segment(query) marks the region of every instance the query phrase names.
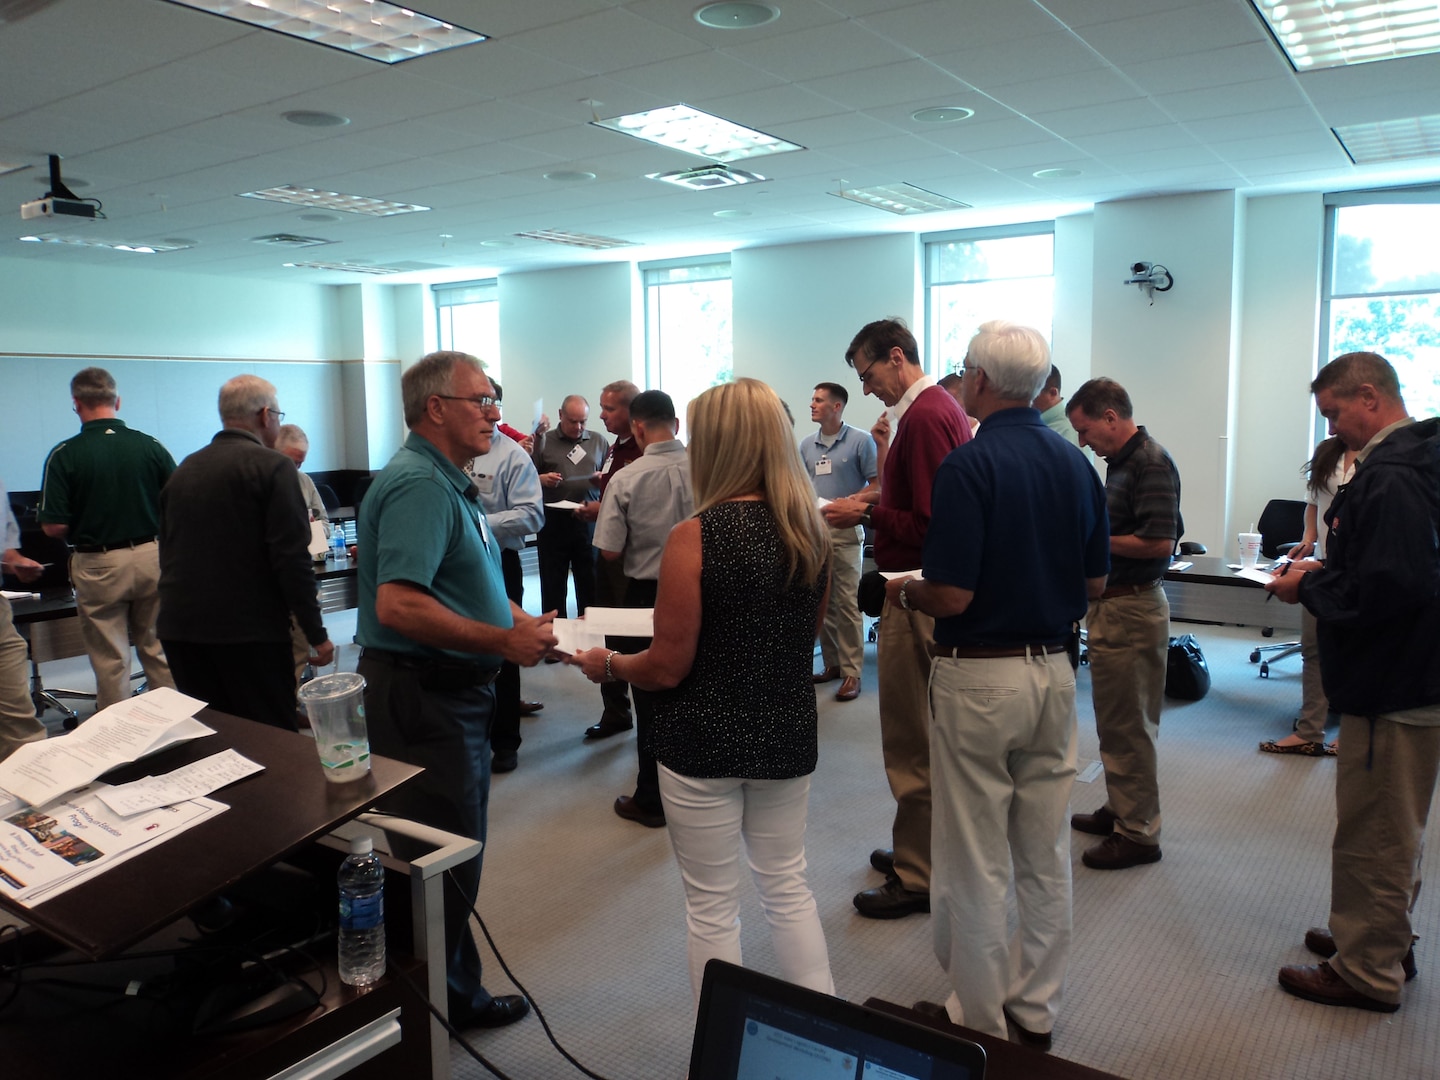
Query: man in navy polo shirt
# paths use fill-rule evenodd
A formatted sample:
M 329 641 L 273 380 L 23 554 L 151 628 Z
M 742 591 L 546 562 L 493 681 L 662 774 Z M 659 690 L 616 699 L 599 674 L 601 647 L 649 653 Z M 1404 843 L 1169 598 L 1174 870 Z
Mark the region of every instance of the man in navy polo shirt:
M 1049 373 L 1049 349 L 1034 329 L 999 321 L 985 323 L 970 343 L 963 370 L 964 412 L 982 421 L 977 438 L 949 453 L 936 476 L 922 577 L 891 580 L 886 595 L 892 604 L 936 617 L 930 690 L 933 810 L 931 899 L 935 951 L 953 986 L 944 1011 L 952 1022 L 1004 1038 L 1008 1018 L 1024 1042 L 1046 1049 L 1063 991 L 1071 938 L 1071 879 L 1066 812 L 1078 758 L 1075 675 L 1067 649 L 1088 602 L 1102 592 L 1109 567 L 1109 533 L 1104 488 L 1080 451 L 1044 425 L 1031 403 Z M 1006 892 L 1013 868 L 1019 923 L 1012 945 L 1007 932 Z

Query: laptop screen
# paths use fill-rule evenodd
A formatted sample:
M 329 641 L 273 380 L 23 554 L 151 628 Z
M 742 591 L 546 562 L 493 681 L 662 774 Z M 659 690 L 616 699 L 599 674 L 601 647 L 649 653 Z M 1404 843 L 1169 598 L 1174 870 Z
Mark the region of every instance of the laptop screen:
M 717 960 L 706 965 L 688 1080 L 983 1080 L 986 1056 L 977 1044 Z

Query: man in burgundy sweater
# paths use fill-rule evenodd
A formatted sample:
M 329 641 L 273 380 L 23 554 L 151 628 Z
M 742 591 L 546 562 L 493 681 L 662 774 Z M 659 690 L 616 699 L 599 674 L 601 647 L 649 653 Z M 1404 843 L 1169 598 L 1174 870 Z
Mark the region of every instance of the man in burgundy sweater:
M 822 512 L 832 526 L 843 529 L 865 521 L 872 525 L 876 564 L 881 571 L 918 570 L 931 514 L 931 489 L 938 467 L 951 450 L 972 438 L 970 423 L 960 403 L 921 368 L 916 339 L 900 318 L 869 322 L 853 339 L 844 357 L 858 374 L 864 392 L 880 399 L 895 417 L 893 439 L 887 413 L 873 427 L 880 464 L 881 491 L 874 506 L 854 498 L 835 499 Z M 861 915 L 873 918 L 895 918 L 929 910 L 931 815 L 928 684 L 934 623 L 930 616 L 886 602 L 878 634 L 879 711 L 885 767 L 897 808 L 892 831 L 893 849 L 875 849 L 869 862 L 886 877 L 884 885 L 857 893 L 853 902 Z

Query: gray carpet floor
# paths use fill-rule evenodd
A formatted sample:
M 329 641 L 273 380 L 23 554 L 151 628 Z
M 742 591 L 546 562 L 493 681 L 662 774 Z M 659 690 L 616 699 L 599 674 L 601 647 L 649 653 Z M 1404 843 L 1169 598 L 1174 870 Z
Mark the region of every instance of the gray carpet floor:
M 1055 1054 L 1134 1080 L 1207 1080 L 1220 1077 L 1423 1078 L 1440 1076 L 1440 1016 L 1435 949 L 1440 920 L 1434 891 L 1422 895 L 1415 917 L 1420 973 L 1393 1016 L 1331 1008 L 1293 999 L 1275 985 L 1279 965 L 1308 961 L 1302 933 L 1327 919 L 1334 760 L 1260 755 L 1256 742 L 1287 733 L 1300 695 L 1299 658 L 1279 662 L 1265 681 L 1247 658 L 1258 636 L 1250 629 L 1184 625 L 1200 637 L 1215 681 L 1205 701 L 1166 707 L 1160 745 L 1164 861 L 1111 874 L 1085 869 L 1078 856 L 1092 838 L 1074 832 L 1075 940 L 1065 1003 L 1055 1031 Z M 680 1080 L 686 1072 L 693 1015 L 686 965 L 682 891 L 666 834 L 621 820 L 610 809 L 615 796 L 633 790 L 635 755 L 633 734 L 587 744 L 581 732 L 599 716 L 599 691 L 566 665 L 543 665 L 524 674 L 525 696 L 544 700 L 545 710 L 525 723 L 518 771 L 495 778 L 479 908 L 505 962 L 532 996 L 567 1051 L 608 1080 Z M 839 994 L 858 1001 L 873 996 L 903 1003 L 945 997 L 946 982 L 932 953 L 929 916 L 877 923 L 856 916 L 850 896 L 881 881 L 866 863 L 871 848 L 887 844 L 893 808 L 881 763 L 872 644 L 859 701 L 841 704 L 820 689 L 821 752 L 809 809 L 808 858 Z M 579 1075 L 547 1042 L 541 1024 L 532 1017 L 508 1029 L 470 1033 L 478 1050 L 514 1080 L 548 1080 Z M 777 969 L 759 902 L 747 886 L 742 930 L 746 964 L 772 973 Z M 1081 765 L 1097 756 L 1087 673 L 1081 669 L 1079 722 Z M 89 672 L 83 659 L 46 665 L 47 682 L 84 688 Z M 1104 799 L 1103 779 L 1075 785 L 1071 809 L 1092 810 Z M 489 988 L 497 994 L 516 991 L 482 939 Z M 490 1075 L 453 1046 L 454 1080 Z M 327 617 L 335 641 L 351 640 L 354 612 Z M 357 650 L 346 645 L 341 665 L 353 669 Z

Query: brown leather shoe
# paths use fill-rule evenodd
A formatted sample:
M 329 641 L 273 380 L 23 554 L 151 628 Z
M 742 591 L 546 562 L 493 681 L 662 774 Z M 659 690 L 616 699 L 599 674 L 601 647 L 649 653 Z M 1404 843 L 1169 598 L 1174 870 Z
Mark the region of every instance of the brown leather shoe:
M 522 700 L 519 705 L 519 711 L 521 716 L 531 716 L 543 710 L 544 706 L 543 702 Z
M 1304 937 L 1304 943 L 1307 949 L 1317 955 L 1327 959 L 1334 956 L 1337 950 L 1332 934 L 1327 928 L 1316 927 L 1308 929 Z M 1414 952 L 1414 942 L 1418 938 L 1412 937 L 1411 946 L 1402 960 L 1402 968 L 1406 982 L 1415 979 L 1418 973 Z
M 1114 830 L 1116 817 L 1106 806 L 1102 806 L 1092 813 L 1086 814 L 1082 813 L 1072 815 L 1071 824 L 1073 829 L 1094 835 L 1109 836 Z
M 840 672 L 838 668 L 829 668 L 827 667 L 820 672 L 812 674 L 812 682 L 817 685 L 830 682 L 840 678 Z
M 1355 990 L 1347 983 L 1324 961 L 1317 965 L 1298 965 L 1281 967 L 1278 977 L 1280 987 L 1295 996 L 1326 1005 L 1359 1008 L 1378 1012 L 1391 1013 L 1399 1010 L 1400 1004 L 1382 1001 Z
M 667 824 L 663 811 L 653 812 L 645 809 L 631 796 L 623 795 L 616 798 L 614 804 L 614 810 L 617 815 L 627 820 L 635 822 L 649 828 L 663 828 Z
M 855 700 L 860 695 L 861 685 L 859 677 L 847 676 L 842 682 L 835 696 L 836 700 L 846 702 Z
M 1159 846 L 1141 844 L 1117 832 L 1113 832 L 1106 839 L 1086 850 L 1082 855 L 1082 861 L 1087 867 L 1104 870 L 1118 870 L 1160 861 L 1163 855 Z
M 898 878 L 891 877 L 881 886 L 859 892 L 853 899 L 854 906 L 862 916 L 875 919 L 896 919 L 915 913 L 930 913 L 930 897 L 928 892 L 912 891 L 902 886 Z

